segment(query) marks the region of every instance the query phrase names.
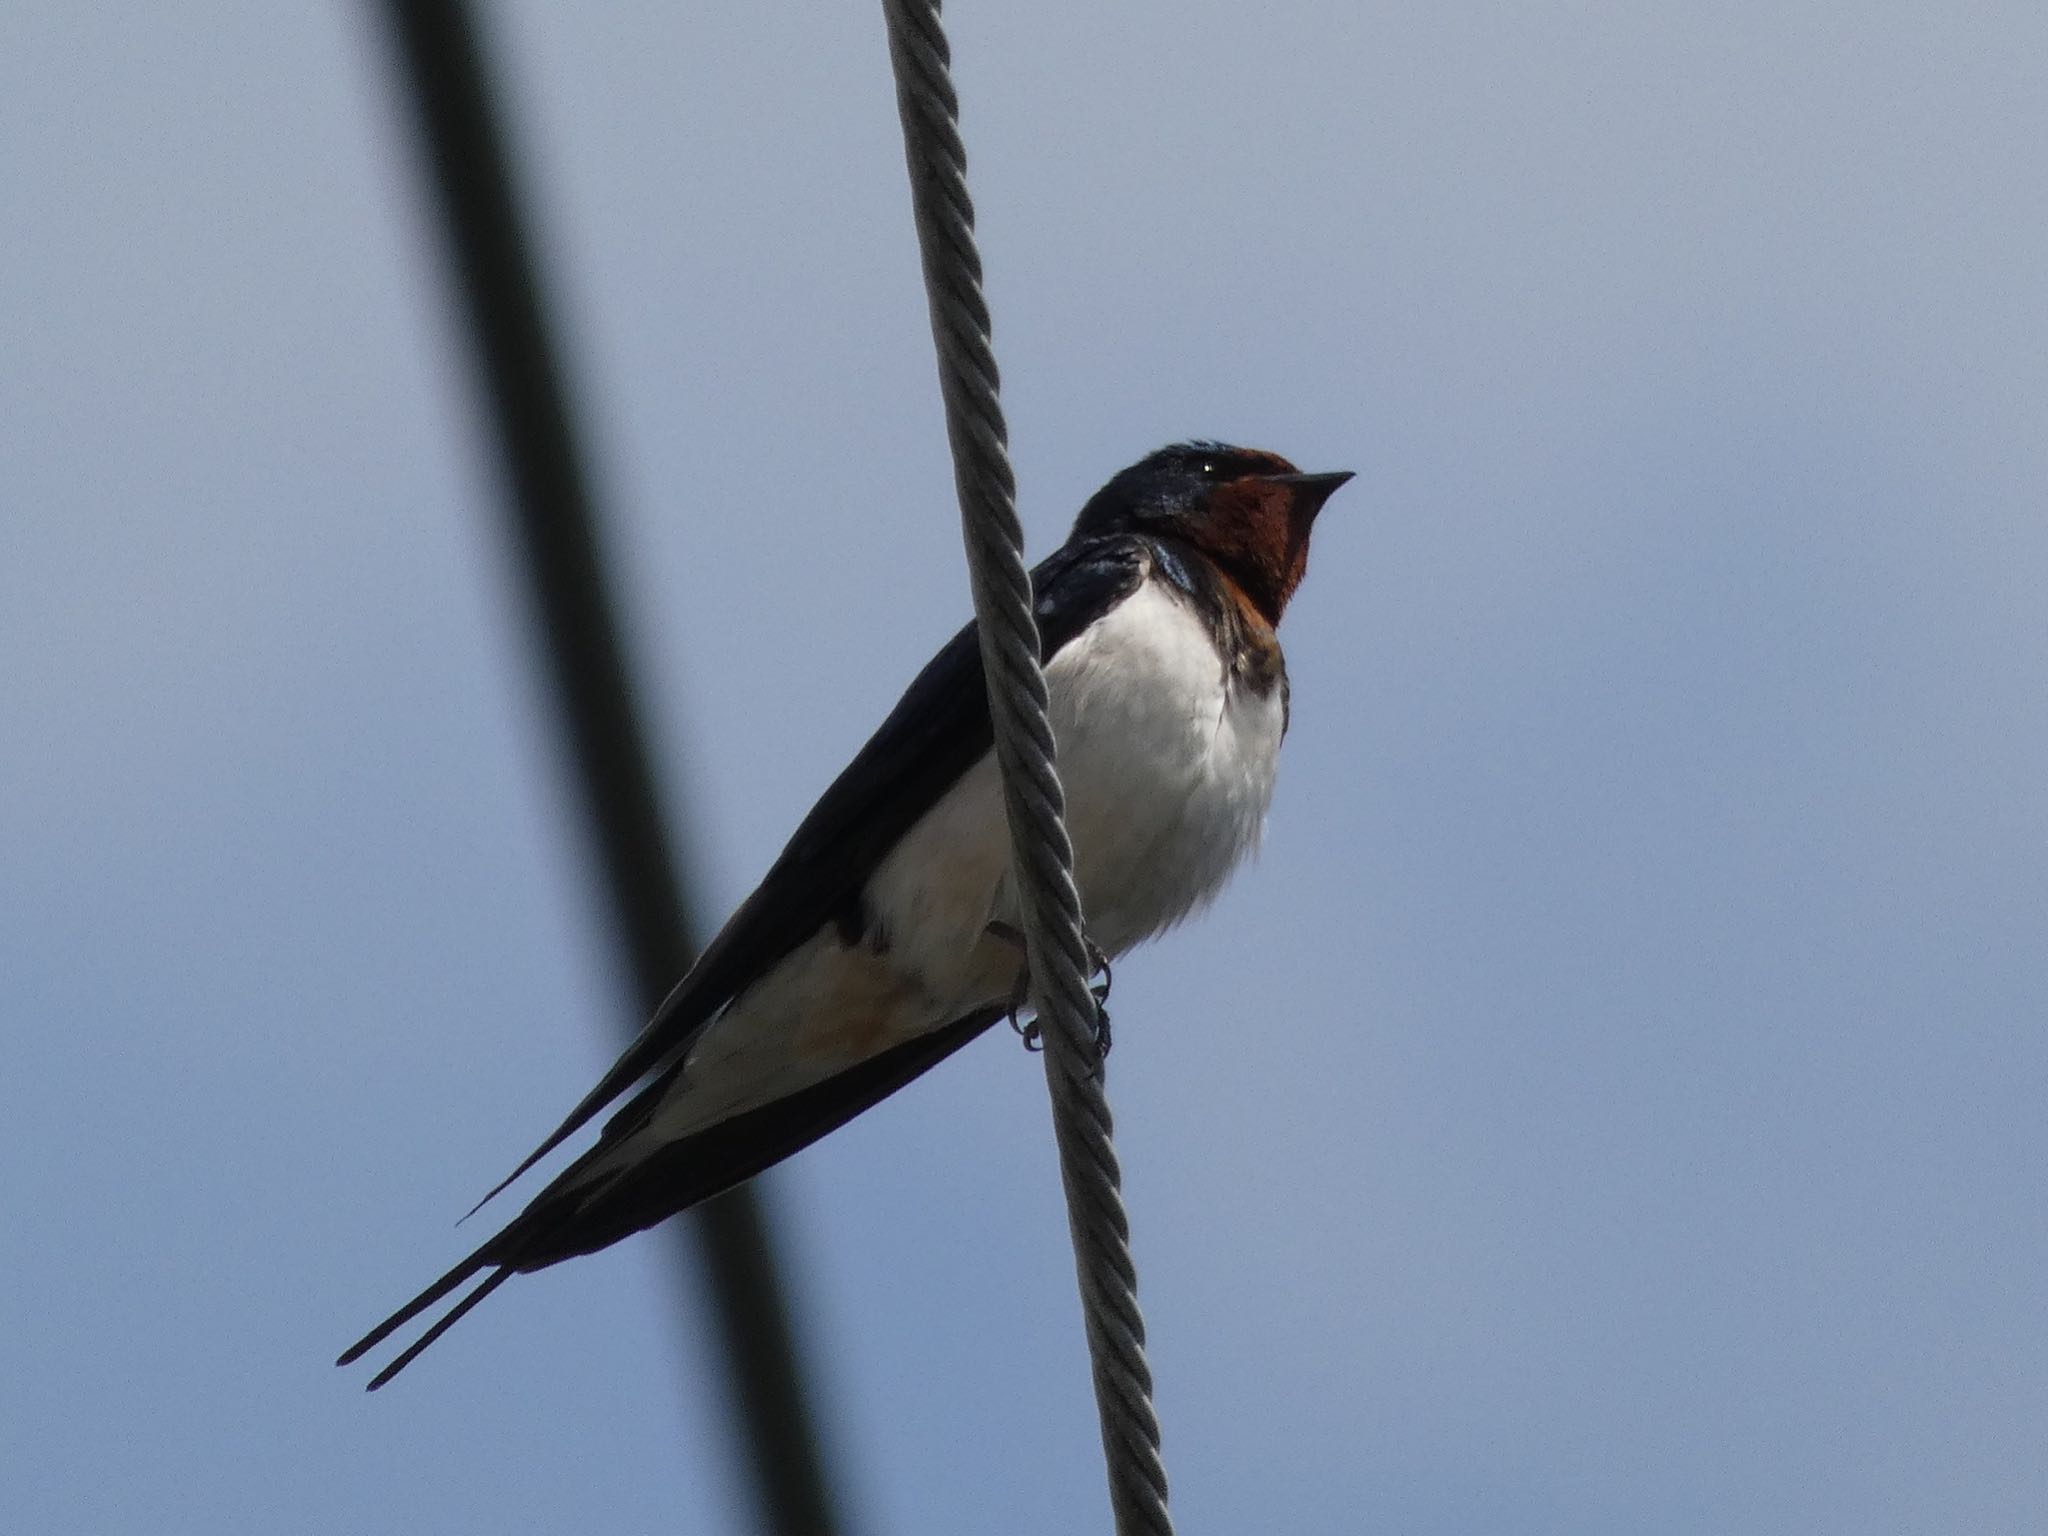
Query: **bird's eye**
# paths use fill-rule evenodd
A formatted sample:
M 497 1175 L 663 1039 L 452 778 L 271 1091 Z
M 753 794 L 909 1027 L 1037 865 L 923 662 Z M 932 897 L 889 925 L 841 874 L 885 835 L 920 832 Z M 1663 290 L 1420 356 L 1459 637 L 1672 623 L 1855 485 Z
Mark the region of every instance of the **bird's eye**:
M 1205 459 L 1198 465 L 1198 473 L 1205 478 L 1218 478 L 1221 473 L 1221 464 L 1215 459 Z

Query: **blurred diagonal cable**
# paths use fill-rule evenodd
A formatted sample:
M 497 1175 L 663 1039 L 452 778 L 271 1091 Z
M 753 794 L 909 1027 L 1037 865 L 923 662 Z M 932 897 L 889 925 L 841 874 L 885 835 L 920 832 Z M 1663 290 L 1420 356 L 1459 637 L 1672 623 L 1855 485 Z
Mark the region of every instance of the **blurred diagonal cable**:
M 694 953 L 693 923 L 661 805 L 601 558 L 593 499 L 551 333 L 473 16 L 462 0 L 387 0 L 458 284 L 496 431 L 511 529 L 523 556 L 542 644 L 612 906 L 634 974 L 641 1014 L 626 1021 L 629 1038 L 682 973 Z M 720 1329 L 730 1399 L 737 1407 L 764 1530 L 783 1536 L 829 1536 L 843 1526 L 828 1497 L 810 1395 L 793 1343 L 784 1283 L 755 1186 L 742 1187 L 696 1209 L 689 1220 Z

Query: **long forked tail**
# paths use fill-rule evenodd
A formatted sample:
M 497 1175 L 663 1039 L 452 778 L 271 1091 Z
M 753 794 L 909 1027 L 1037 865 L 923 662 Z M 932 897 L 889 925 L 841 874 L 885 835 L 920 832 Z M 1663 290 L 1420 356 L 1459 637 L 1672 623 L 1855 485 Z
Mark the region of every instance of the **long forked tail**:
M 491 1269 L 491 1273 L 367 1384 L 373 1392 L 388 1382 L 433 1342 L 514 1272 L 509 1266 L 496 1265 L 486 1256 L 491 1244 L 474 1252 L 349 1347 L 336 1360 L 337 1367 L 352 1364 L 414 1318 L 443 1299 L 480 1271 Z
M 368 1382 L 367 1390 L 375 1392 L 397 1375 L 419 1355 L 487 1296 L 506 1281 L 516 1271 L 500 1265 Z
M 514 1273 L 530 1272 L 606 1246 L 739 1184 L 812 1143 L 953 1053 L 1004 1015 L 993 1008 L 971 1014 L 816 1084 L 673 1141 L 634 1142 L 648 1128 L 655 1110 L 677 1086 L 672 1072 L 653 1082 L 608 1122 L 597 1144 L 565 1169 L 501 1230 L 343 1353 L 336 1364 L 348 1366 L 481 1273 L 483 1278 L 367 1384 L 372 1391 L 384 1385 Z

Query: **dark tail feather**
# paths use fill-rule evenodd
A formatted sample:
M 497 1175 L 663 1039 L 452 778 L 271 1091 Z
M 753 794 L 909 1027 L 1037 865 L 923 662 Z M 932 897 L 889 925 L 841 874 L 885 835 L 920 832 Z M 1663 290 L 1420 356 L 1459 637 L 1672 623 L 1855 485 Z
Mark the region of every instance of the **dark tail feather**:
M 456 1221 L 458 1227 L 476 1214 L 556 1147 L 573 1130 L 565 1129 L 554 1138 L 542 1144 L 508 1175 L 488 1191 Z
M 623 1168 L 605 1156 L 616 1141 L 625 1141 L 650 1117 L 671 1085 L 660 1079 L 619 1113 L 597 1148 L 562 1173 L 491 1246 L 493 1260 L 527 1273 L 607 1246 L 731 1188 L 815 1142 L 955 1052 L 1004 1015 L 993 1009 L 971 1015 L 885 1052 L 820 1083 L 645 1152 Z
M 464 1222 L 534 1167 L 659 1062 L 667 1046 L 654 1037 L 658 1026 L 665 1026 L 668 1004 L 664 1008 L 598 1083 L 549 1136 L 459 1219 Z
M 371 1391 L 383 1386 L 514 1273 L 529 1272 L 604 1247 L 730 1188 L 808 1145 L 952 1054 L 1004 1015 L 992 1008 L 964 1017 L 813 1086 L 719 1122 L 621 1165 L 612 1155 L 644 1126 L 673 1084 L 667 1077 L 656 1081 L 614 1116 L 596 1146 L 564 1170 L 498 1233 L 344 1352 L 336 1363 L 348 1366 L 482 1271 L 492 1271 L 368 1384 Z
M 401 1353 L 369 1382 L 366 1390 L 374 1392 L 390 1381 L 472 1309 L 516 1272 L 510 1268 L 502 1266 L 495 1270 L 430 1327 L 424 1334 Z
M 461 1220 L 467 1220 L 577 1132 L 607 1106 L 679 1050 L 731 992 L 715 995 L 709 990 L 720 985 L 718 957 L 723 932 L 657 1008 L 651 1019 L 592 1089 L 576 1105 L 550 1135 L 474 1205 Z M 735 921 L 748 909 L 743 905 Z
M 487 1244 L 470 1255 L 378 1325 L 339 1356 L 336 1363 L 339 1367 L 351 1364 L 421 1313 L 441 1300 L 474 1275 L 494 1262 L 486 1256 L 491 1246 Z

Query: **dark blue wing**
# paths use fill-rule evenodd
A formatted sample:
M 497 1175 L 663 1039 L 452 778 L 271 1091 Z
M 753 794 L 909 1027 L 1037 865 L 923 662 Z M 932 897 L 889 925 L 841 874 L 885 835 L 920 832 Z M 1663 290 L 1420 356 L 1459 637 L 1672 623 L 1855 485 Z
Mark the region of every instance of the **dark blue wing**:
M 976 628 L 971 622 L 951 639 L 919 674 L 888 717 L 811 810 L 755 891 L 742 903 L 631 1045 L 553 1133 L 495 1190 L 502 1190 L 646 1075 L 680 1052 L 719 1010 L 826 923 L 837 920 L 858 935 L 860 891 L 894 845 L 991 746 L 992 734 Z M 1150 568 L 1154 546 L 1127 534 L 1064 545 L 1032 572 L 1042 655 L 1047 660 L 1138 587 Z
M 757 1173 L 833 1129 L 960 1048 L 1001 1016 L 996 1009 L 968 1015 L 814 1086 L 681 1139 L 594 1187 L 581 1175 L 610 1146 L 634 1131 L 668 1090 L 690 1040 L 722 1007 L 823 926 L 836 921 L 859 938 L 861 892 L 877 866 L 914 823 L 990 748 L 992 737 L 977 636 L 971 624 L 948 643 L 916 678 L 891 714 L 814 807 L 754 893 L 741 905 L 635 1041 L 555 1132 L 499 1186 L 494 1195 L 658 1067 L 667 1069 L 613 1117 L 596 1145 L 555 1179 L 511 1223 L 343 1353 L 345 1365 L 481 1273 L 484 1277 L 369 1383 L 383 1385 L 512 1274 L 602 1247 Z M 1166 550 L 1131 536 L 1114 536 L 1066 545 L 1033 572 L 1043 655 L 1048 659 L 1136 589 Z

